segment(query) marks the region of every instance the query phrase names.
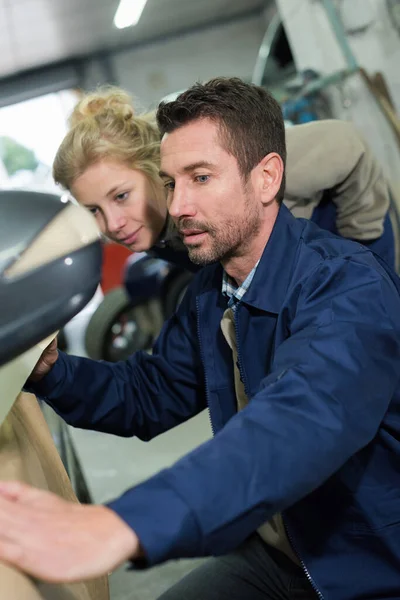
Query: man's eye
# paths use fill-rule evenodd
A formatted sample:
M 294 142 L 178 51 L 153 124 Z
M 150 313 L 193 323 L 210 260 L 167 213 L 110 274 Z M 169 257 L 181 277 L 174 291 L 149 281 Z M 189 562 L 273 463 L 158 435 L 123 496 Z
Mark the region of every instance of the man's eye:
M 174 190 L 175 186 L 175 182 L 171 181 L 164 183 L 165 190 L 166 188 L 169 191 Z
M 195 177 L 196 181 L 198 181 L 200 183 L 206 183 L 209 179 L 210 176 L 208 175 L 200 175 Z
M 93 207 L 88 209 L 90 213 L 93 213 L 91 214 L 96 215 L 98 213 L 98 209 L 97 207 Z

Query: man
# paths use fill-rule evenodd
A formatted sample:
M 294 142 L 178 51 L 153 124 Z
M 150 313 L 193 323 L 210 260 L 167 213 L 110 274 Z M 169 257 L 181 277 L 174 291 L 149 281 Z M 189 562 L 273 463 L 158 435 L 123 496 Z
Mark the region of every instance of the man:
M 176 315 L 166 323 L 152 355 L 138 353 L 125 363 L 109 364 L 58 354 L 53 344 L 40 359 L 29 387 L 51 404 L 64 419 L 74 425 L 147 440 L 209 407 L 215 437 L 176 463 L 106 506 L 78 507 L 18 483 L 0 484 L 0 559 L 12 562 L 35 576 L 53 580 L 76 580 L 105 572 L 126 559 L 148 566 L 178 557 L 216 555 L 164 595 L 164 600 L 303 598 L 327 597 L 331 600 L 398 597 L 400 553 L 399 447 L 400 300 L 398 279 L 364 247 L 322 231 L 312 223 L 295 218 L 280 204 L 284 189 L 285 137 L 280 107 L 266 91 L 235 79 L 216 79 L 186 91 L 175 102 L 159 107 L 158 120 L 163 135 L 161 173 L 169 193 L 169 210 L 195 263 L 210 264 L 196 275 Z
M 390 204 L 390 188 L 379 163 L 356 127 L 350 122 L 333 119 L 312 122 L 291 127 L 286 130 L 287 161 L 285 166 L 286 180 L 283 202 L 295 216 L 310 219 L 324 229 L 364 244 L 386 261 L 389 266 L 395 269 L 395 244 L 393 230 L 389 214 Z M 151 254 L 179 264 L 195 272 L 199 269 L 186 259 L 186 255 L 177 250 L 184 248 L 180 239 L 176 237 L 176 231 L 172 219 L 168 219 L 168 226 L 164 232 L 165 238 L 151 249 Z

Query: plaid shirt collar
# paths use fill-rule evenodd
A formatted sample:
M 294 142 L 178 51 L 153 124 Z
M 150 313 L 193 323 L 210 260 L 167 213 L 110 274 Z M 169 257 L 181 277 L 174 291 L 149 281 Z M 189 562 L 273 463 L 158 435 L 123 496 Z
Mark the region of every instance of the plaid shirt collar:
M 225 271 L 223 271 L 222 286 L 222 294 L 226 296 L 229 299 L 228 306 L 235 308 L 236 304 L 241 301 L 244 295 L 249 288 L 254 276 L 256 270 L 259 263 L 258 261 L 243 283 L 239 286 L 231 279 Z

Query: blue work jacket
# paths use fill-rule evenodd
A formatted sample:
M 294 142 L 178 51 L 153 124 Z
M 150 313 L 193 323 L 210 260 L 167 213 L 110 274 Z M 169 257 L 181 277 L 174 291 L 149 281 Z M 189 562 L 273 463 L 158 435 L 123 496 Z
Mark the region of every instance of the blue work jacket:
M 398 277 L 362 245 L 332 235 L 308 221 L 295 218 L 282 206 L 250 287 L 234 313 L 240 371 L 250 404 L 237 413 L 232 355 L 219 326 L 228 300 L 221 294 L 222 268 L 217 264 L 204 268 L 195 276 L 177 313 L 165 324 L 152 354 L 138 353 L 125 362 L 115 364 L 68 356 L 62 353 L 49 375 L 30 389 L 45 399 L 63 419 L 74 426 L 149 440 L 209 407 L 214 437 L 171 466 L 123 494 L 109 505 L 138 533 L 150 566 L 172 558 L 223 554 L 231 551 L 274 514 L 281 511 L 289 539 L 318 595 L 329 600 L 400 598 L 400 301 Z

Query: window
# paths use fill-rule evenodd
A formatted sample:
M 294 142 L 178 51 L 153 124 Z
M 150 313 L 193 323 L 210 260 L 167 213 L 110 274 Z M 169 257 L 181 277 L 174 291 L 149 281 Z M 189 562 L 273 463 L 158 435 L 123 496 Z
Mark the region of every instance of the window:
M 5 188 L 28 189 L 61 193 L 55 185 L 52 178 L 52 164 L 57 150 L 67 131 L 67 119 L 78 99 L 78 92 L 71 90 L 60 91 L 15 104 L 0 109 L 0 187 Z

